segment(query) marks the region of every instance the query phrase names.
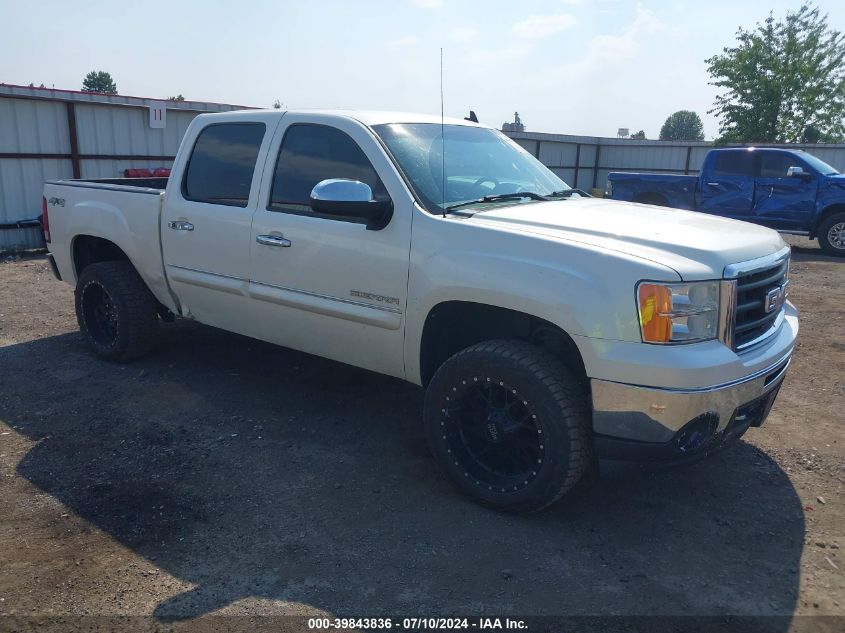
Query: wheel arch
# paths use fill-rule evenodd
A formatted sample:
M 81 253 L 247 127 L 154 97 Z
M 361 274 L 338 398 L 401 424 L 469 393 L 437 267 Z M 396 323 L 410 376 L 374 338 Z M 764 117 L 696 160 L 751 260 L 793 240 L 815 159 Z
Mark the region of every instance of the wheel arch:
M 437 304 L 430 309 L 424 322 L 419 351 L 419 368 L 421 385 L 426 386 L 438 368 L 450 357 L 462 349 L 487 340 L 504 339 L 516 339 L 530 342 L 547 349 L 563 361 L 580 377 L 586 379 L 586 371 L 581 353 L 572 337 L 560 327 L 540 317 L 513 309 L 482 303 L 454 300 L 448 300 Z
M 818 237 L 818 231 L 820 226 L 832 215 L 838 213 L 845 213 L 845 202 L 837 202 L 828 205 L 822 209 L 816 218 L 809 235 L 812 240 Z
M 71 244 L 71 257 L 74 273 L 77 279 L 85 268 L 91 264 L 109 261 L 125 261 L 134 266 L 126 253 L 120 246 L 108 239 L 92 235 L 81 234 L 74 237 Z

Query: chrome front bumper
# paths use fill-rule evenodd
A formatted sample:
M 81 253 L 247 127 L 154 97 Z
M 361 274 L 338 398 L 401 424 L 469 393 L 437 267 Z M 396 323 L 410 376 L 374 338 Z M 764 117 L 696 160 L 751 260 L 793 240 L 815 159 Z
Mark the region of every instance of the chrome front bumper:
M 790 364 L 791 354 L 775 364 L 739 380 L 706 388 L 686 390 L 645 387 L 596 379 L 591 380 L 593 407 L 593 425 L 595 434 L 617 440 L 663 444 L 671 444 L 681 436 L 688 425 L 707 415 L 715 436 L 724 435 L 730 426 L 755 425 L 762 423 Z M 744 417 L 743 407 L 771 395 L 761 419 L 748 421 Z

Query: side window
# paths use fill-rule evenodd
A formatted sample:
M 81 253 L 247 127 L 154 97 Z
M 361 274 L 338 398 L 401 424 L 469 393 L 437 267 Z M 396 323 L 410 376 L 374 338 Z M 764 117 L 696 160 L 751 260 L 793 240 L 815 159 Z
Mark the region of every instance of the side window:
M 276 166 L 268 209 L 303 214 L 314 214 L 309 203 L 311 191 L 316 184 L 325 179 L 338 178 L 362 181 L 371 187 L 375 199 L 386 199 L 388 195 L 384 186 L 370 162 L 356 142 L 345 133 L 333 127 L 309 124 L 295 124 L 287 130 L 283 139 Z
M 803 166 L 802 163 L 790 154 L 779 152 L 763 152 L 761 159 L 761 165 L 760 176 L 766 178 L 786 178 L 789 167 L 796 166 Z
M 202 130 L 197 139 L 188 163 L 182 185 L 183 198 L 190 200 L 232 206 L 246 207 L 260 146 L 265 133 L 265 125 L 261 123 L 224 123 L 210 125 Z
M 721 152 L 716 156 L 712 172 L 713 176 L 752 176 L 754 171 L 753 166 L 753 153 L 746 151 L 732 151 L 728 152 Z

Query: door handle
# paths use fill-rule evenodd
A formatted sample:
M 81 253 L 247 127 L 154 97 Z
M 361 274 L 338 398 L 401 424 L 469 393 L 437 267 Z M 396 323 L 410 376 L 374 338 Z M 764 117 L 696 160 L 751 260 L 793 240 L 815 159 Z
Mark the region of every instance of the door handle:
M 719 187 L 721 183 L 717 182 L 708 182 L 706 183 L 708 186 L 715 187 Z
M 181 231 L 194 231 L 194 225 L 187 221 L 168 221 L 167 225 L 171 229 Z
M 256 242 L 262 245 L 281 247 L 290 247 L 292 242 L 281 235 L 258 235 L 256 238 Z

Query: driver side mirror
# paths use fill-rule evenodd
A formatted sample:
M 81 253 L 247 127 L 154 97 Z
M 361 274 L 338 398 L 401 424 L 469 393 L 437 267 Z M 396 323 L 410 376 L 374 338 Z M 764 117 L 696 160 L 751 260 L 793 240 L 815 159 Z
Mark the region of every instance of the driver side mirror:
M 787 171 L 787 177 L 795 177 L 803 179 L 810 179 L 812 175 L 808 173 L 800 166 L 790 166 Z
M 374 200 L 370 185 L 356 180 L 340 179 L 326 179 L 314 186 L 310 195 L 310 206 L 314 212 L 344 218 L 366 220 L 366 230 L 379 230 L 387 226 L 392 216 L 393 210 L 392 200 Z

